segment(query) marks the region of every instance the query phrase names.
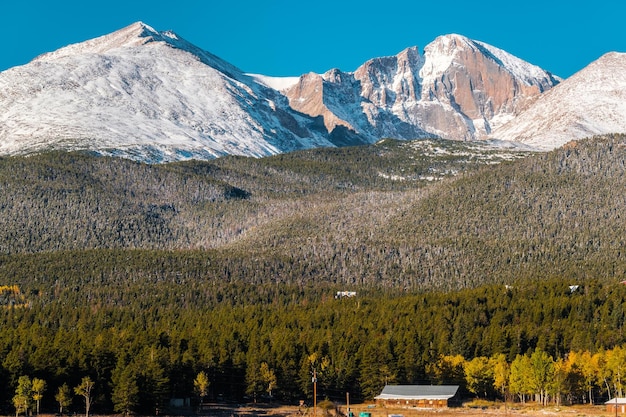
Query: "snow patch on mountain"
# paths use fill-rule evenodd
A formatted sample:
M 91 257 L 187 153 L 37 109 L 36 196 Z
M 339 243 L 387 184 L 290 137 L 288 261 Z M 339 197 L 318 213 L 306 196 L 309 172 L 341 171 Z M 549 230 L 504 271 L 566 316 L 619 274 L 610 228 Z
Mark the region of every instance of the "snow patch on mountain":
M 540 79 L 546 76 L 546 71 L 535 65 L 529 63 L 503 50 L 483 42 L 475 41 L 475 44 L 478 45 L 486 50 L 492 55 L 494 59 L 500 62 L 503 68 L 505 68 L 513 74 L 516 78 L 524 81 L 527 85 L 531 85 L 535 80 Z M 550 74 L 556 82 L 555 84 L 562 81 L 560 77 Z
M 246 74 L 253 78 L 257 82 L 261 84 L 276 90 L 281 91 L 285 90 L 295 85 L 299 81 L 300 77 L 277 77 L 267 76 L 259 74 Z
M 314 120 L 291 110 L 283 96 L 273 89 L 256 82 L 233 66 L 212 55 L 197 48 L 170 32 L 160 33 L 139 22 L 114 33 L 40 56 L 29 64 L 0 72 L 0 105 L 4 110 L 0 115 L 0 154 L 39 152 L 47 149 L 92 150 L 126 155 L 134 159 L 139 155 L 152 155 L 147 159 L 158 162 L 192 158 L 210 158 L 230 154 L 254 156 L 264 156 L 299 149 L 333 145 Z
M 626 133 L 626 54 L 613 52 L 603 56 L 541 96 L 525 111 L 505 125 L 493 132 L 492 137 L 512 141 L 518 141 L 545 150 L 553 149 L 571 141 L 601 134 L 614 133 Z

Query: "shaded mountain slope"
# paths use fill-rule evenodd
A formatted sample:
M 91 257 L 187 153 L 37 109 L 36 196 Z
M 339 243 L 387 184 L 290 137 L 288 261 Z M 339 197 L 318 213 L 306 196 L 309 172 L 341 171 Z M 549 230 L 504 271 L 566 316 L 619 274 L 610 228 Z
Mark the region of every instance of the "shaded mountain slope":
M 237 157 L 222 158 L 211 162 L 184 162 L 166 165 L 148 165 L 117 158 L 101 158 L 74 153 L 57 152 L 35 156 L 0 159 L 0 252 L 9 253 L 95 248 L 135 248 L 184 249 L 220 247 L 256 227 L 300 210 L 301 204 L 319 204 L 328 199 L 344 199 L 357 192 L 400 190 L 423 186 L 437 179 L 496 160 L 525 155 L 516 151 L 497 151 L 479 144 L 469 145 L 452 142 L 406 142 L 387 141 L 375 146 L 337 149 L 322 149 L 261 159 Z M 448 149 L 441 157 L 435 156 L 438 149 Z M 467 158 L 473 148 L 476 155 L 472 161 Z
M 374 283 L 391 287 L 419 288 L 430 287 L 454 288 L 474 285 L 478 282 L 498 282 L 511 283 L 526 279 L 554 276 L 583 280 L 590 276 L 619 279 L 626 270 L 626 258 L 623 249 L 626 220 L 622 214 L 626 204 L 626 199 L 614 190 L 624 189 L 623 167 L 626 159 L 626 139 L 623 135 L 593 138 L 567 148 L 492 167 L 484 167 L 479 171 L 420 190 L 403 192 L 393 197 L 369 194 L 352 195 L 349 201 L 338 202 L 283 222 L 251 237 L 242 252 L 263 254 L 269 259 L 278 255 L 288 257 L 290 262 L 312 266 L 323 265 L 326 273 L 334 279 L 346 284 Z

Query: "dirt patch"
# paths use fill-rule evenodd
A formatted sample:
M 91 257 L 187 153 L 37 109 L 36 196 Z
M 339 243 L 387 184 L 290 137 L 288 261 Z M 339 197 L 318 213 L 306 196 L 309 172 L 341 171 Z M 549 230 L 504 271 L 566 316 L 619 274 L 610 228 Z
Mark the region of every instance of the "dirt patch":
M 351 411 L 358 417 L 361 412 L 371 413 L 371 417 L 389 417 L 393 416 L 412 417 L 468 417 L 491 416 L 530 417 L 611 417 L 616 414 L 608 412 L 604 405 L 592 406 L 580 406 L 548 407 L 542 408 L 532 405 L 513 404 L 506 407 L 502 405 L 489 407 L 467 407 L 435 409 L 403 408 L 381 408 L 365 404 L 351 406 Z M 217 417 L 345 417 L 345 406 L 338 407 L 338 411 L 317 409 L 294 406 L 248 405 L 229 406 L 225 405 L 206 406 L 201 415 Z

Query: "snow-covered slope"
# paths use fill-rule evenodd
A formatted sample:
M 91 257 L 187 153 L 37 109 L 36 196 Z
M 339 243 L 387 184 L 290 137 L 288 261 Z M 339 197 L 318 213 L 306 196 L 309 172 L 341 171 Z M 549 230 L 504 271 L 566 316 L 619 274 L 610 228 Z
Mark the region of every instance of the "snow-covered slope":
M 556 148 L 570 141 L 601 134 L 626 132 L 626 54 L 612 52 L 603 56 L 540 97 L 524 112 L 501 128 L 493 132 L 492 138 L 521 142 L 545 150 Z
M 40 56 L 29 64 L 0 73 L 0 154 L 30 153 L 48 149 L 88 149 L 153 162 L 195 158 L 205 159 L 227 154 L 263 156 L 297 149 L 333 145 L 326 138 L 326 133 L 314 119 L 291 111 L 284 97 L 273 89 L 258 83 L 235 67 L 181 39 L 171 32 L 158 32 L 143 23 L 136 23 L 117 32 Z
M 408 48 L 395 56 L 372 59 L 351 73 L 331 70 L 322 75 L 304 74 L 299 82 L 284 90 L 293 108 L 313 116 L 322 116 L 330 132 L 338 126 L 351 129 L 373 141 L 385 136 L 408 139 L 435 135 L 443 138 L 463 140 L 483 139 L 497 126 L 509 120 L 532 99 L 557 84 L 560 80 L 551 74 L 490 45 L 453 34 L 439 37 L 426 46 L 423 56 L 416 47 Z
M 33 153 L 51 149 L 87 150 L 150 162 L 161 162 L 193 158 L 208 159 L 227 154 L 262 156 L 314 147 L 372 143 L 384 137 L 409 139 L 435 136 L 462 140 L 483 139 L 495 128 L 509 120 L 535 98 L 559 82 L 551 74 L 492 46 L 457 35 L 442 36 L 426 46 L 423 56 L 416 47 L 407 48 L 395 56 L 371 59 L 352 73 L 333 69 L 325 73 L 279 78 L 244 73 L 236 67 L 182 39 L 172 32 L 159 32 L 139 22 L 108 35 L 68 46 L 41 56 L 29 63 L 0 73 L 0 155 Z

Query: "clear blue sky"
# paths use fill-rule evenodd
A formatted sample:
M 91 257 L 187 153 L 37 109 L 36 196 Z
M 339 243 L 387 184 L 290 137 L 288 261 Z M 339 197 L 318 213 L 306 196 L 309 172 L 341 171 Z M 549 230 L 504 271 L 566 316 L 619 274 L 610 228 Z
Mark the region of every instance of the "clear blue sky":
M 139 20 L 159 30 L 172 30 L 187 40 L 248 72 L 279 76 L 298 75 L 307 72 L 322 72 L 335 67 L 351 72 L 367 59 L 394 54 L 409 46 L 418 46 L 420 50 L 440 34 L 456 33 L 494 45 L 562 77 L 568 77 L 608 51 L 626 52 L 626 2 L 619 0 L 574 1 L 570 0 L 469 1 L 407 0 L 316 0 L 312 1 L 284 0 L 109 0 L 92 2 L 81 0 L 4 0 L 0 13 L 0 27 L 3 32 L 0 55 L 0 70 L 26 63 L 39 54 L 114 31 Z

